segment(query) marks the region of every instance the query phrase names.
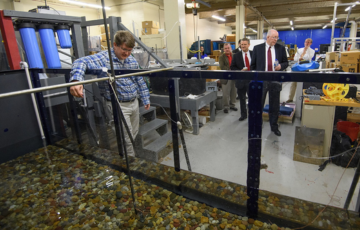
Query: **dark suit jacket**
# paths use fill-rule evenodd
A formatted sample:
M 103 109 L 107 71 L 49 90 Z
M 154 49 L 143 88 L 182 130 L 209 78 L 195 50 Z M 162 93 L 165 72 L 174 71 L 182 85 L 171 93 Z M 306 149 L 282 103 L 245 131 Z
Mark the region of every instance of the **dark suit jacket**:
M 239 48 L 241 47 L 238 47 L 231 52 L 234 54 L 235 54 L 239 52 Z
M 254 46 L 253 53 L 250 68 L 252 69 L 250 70 L 265 71 L 266 69 L 266 41 L 265 43 Z M 285 47 L 279 44 L 275 44 L 274 49 L 275 47 L 275 56 L 281 66 L 281 71 L 287 68 L 288 66 L 288 61 L 285 49 Z M 282 86 L 280 82 L 275 81 L 271 83 L 277 83 L 279 84 L 274 84 L 278 86 L 273 89 L 277 91 L 282 91 Z
M 241 70 L 245 67 L 243 56 L 243 52 L 241 51 L 242 52 L 237 52 L 237 53 L 233 55 L 232 64 L 231 62 L 230 69 L 233 70 Z M 235 85 L 238 89 L 243 88 L 250 81 L 246 80 L 236 80 Z M 250 51 L 249 50 L 251 58 L 253 55 L 253 51 Z
M 219 58 L 219 66 L 221 70 L 230 70 L 230 64 L 228 58 L 224 52 Z M 220 80 L 221 84 L 227 84 L 227 81 L 229 80 L 223 79 Z

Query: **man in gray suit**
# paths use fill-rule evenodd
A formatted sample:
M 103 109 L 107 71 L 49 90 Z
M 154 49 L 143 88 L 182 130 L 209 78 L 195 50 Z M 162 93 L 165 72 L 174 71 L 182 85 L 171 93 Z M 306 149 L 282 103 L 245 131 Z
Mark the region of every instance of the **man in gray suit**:
M 249 51 L 250 41 L 248 38 L 244 38 L 239 41 L 240 45 L 241 51 L 234 54 L 233 57 L 230 68 L 233 70 L 246 71 L 250 71 L 250 67 L 252 51 Z M 247 119 L 246 97 L 246 93 L 248 92 L 249 82 L 251 81 L 247 80 L 235 80 L 235 85 L 237 89 L 237 93 L 239 97 L 240 103 L 240 115 L 239 121 L 243 121 L 243 120 Z
M 223 94 L 223 99 L 224 113 L 228 113 L 230 109 L 235 111 L 239 110 L 235 107 L 236 99 L 236 93 L 235 82 L 232 80 L 227 80 L 221 79 L 222 88 Z M 230 64 L 232 61 L 232 49 L 230 43 L 225 43 L 224 46 L 224 52 L 219 58 L 219 65 L 221 70 L 230 70 Z

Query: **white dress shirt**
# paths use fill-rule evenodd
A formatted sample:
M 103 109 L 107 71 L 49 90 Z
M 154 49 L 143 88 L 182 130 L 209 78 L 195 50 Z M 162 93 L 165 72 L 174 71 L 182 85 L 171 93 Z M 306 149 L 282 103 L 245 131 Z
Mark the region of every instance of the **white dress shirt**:
M 315 51 L 309 47 L 306 52 L 304 56 L 303 55 L 303 60 L 307 60 L 311 61 L 311 60 L 314 56 L 315 55 Z M 302 54 L 304 50 L 304 48 L 299 48 L 301 49 L 298 49 L 294 57 L 294 61 L 299 61 L 300 57 Z
M 273 71 L 275 71 L 274 65 L 276 57 L 275 50 L 274 46 L 271 47 L 272 61 Z M 268 50 L 270 46 L 265 42 L 266 43 L 265 56 L 266 58 L 265 71 L 268 71 L 268 64 L 267 66 L 268 60 Z

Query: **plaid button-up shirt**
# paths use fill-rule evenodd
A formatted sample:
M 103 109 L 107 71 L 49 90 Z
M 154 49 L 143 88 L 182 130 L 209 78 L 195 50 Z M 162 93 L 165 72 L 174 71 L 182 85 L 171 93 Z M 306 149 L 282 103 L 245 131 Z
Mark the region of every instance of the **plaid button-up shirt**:
M 134 77 L 122 78 L 116 79 L 116 89 L 118 92 L 120 102 L 121 101 L 128 101 L 134 99 L 138 94 L 145 105 L 150 104 L 150 98 L 149 91 L 142 77 L 136 76 L 138 77 L 132 76 Z M 71 76 L 70 81 L 76 80 L 83 81 L 86 69 L 100 69 L 104 67 L 111 69 L 110 64 L 108 51 L 104 51 L 96 54 L 80 58 L 75 61 L 72 66 Z M 138 64 L 135 58 L 131 56 L 131 55 L 122 62 L 116 57 L 113 49 L 111 50 L 113 61 L 114 69 L 139 69 Z M 111 91 L 107 82 L 98 82 L 98 85 L 101 92 L 106 99 L 110 100 L 110 95 Z M 103 73 L 97 77 L 107 77 L 106 73 Z

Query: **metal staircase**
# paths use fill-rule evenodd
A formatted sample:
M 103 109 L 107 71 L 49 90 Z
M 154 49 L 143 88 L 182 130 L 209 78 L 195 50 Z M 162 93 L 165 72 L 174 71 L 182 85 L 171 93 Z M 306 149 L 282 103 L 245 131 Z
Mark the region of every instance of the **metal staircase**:
M 151 106 L 149 110 L 147 110 L 142 106 L 139 108 L 140 116 L 140 126 L 138 134 L 135 140 L 135 145 L 136 157 L 142 158 L 153 161 L 158 162 L 162 158 L 166 156 L 171 150 L 166 147 L 171 146 L 172 142 L 172 134 L 168 130 L 168 121 L 166 120 L 156 118 L 156 108 Z

